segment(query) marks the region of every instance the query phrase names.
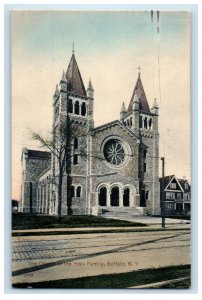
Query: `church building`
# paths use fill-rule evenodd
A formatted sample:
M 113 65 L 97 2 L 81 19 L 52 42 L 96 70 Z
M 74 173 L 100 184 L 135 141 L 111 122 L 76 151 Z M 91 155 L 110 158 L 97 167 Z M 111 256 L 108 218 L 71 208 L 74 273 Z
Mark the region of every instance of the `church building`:
M 53 132 L 57 132 L 58 125 L 67 121 L 71 126 L 71 132 L 66 132 L 69 139 L 68 154 L 69 167 L 64 171 L 62 190 L 62 215 L 73 214 L 77 215 L 86 214 L 98 215 L 116 212 L 126 212 L 132 215 L 145 214 L 156 215 L 160 213 L 159 155 L 159 141 L 158 122 L 159 108 L 155 98 L 150 109 L 143 86 L 139 71 L 132 95 L 127 104 L 123 103 L 121 109 L 119 118 L 101 126 L 94 127 L 94 91 L 91 79 L 86 90 L 73 52 L 66 72 L 63 71 L 62 78 L 57 86 L 52 100 L 53 112 Z M 59 165 L 57 156 L 48 151 L 39 151 L 23 148 L 21 160 L 22 164 L 22 180 L 20 208 L 20 212 L 29 212 L 56 215 L 58 208 L 58 198 L 57 187 L 54 183 L 54 179 L 58 176 Z

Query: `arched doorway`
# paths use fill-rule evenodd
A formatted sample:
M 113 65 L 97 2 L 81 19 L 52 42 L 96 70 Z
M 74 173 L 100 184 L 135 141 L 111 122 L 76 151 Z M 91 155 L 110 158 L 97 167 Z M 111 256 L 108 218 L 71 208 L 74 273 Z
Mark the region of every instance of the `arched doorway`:
M 123 199 L 123 206 L 127 207 L 128 205 L 129 207 L 130 190 L 129 188 L 125 188 L 124 190 Z
M 117 187 L 113 187 L 111 190 L 111 196 L 110 201 L 111 199 L 110 203 L 111 201 L 111 206 L 119 206 L 119 188 Z
M 101 187 L 99 193 L 99 206 L 106 206 L 107 202 L 107 188 L 105 187 Z

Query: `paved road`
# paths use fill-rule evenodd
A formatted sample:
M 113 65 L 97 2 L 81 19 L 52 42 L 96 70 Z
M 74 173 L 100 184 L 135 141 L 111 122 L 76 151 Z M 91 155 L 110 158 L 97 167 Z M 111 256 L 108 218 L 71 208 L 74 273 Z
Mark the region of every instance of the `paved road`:
M 84 234 L 41 236 L 13 237 L 13 283 L 26 282 L 34 282 L 70 278 L 74 278 L 106 274 L 127 272 L 142 269 L 156 267 L 185 264 L 190 264 L 190 229 L 186 227 L 186 230 L 179 229 L 173 231 L 168 229 L 164 231 L 116 233 Z

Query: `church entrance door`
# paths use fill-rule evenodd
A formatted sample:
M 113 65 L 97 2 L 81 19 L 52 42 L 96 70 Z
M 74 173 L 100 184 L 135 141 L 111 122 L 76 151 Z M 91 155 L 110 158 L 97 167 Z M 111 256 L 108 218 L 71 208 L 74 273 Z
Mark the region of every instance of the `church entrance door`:
M 119 206 L 119 188 L 117 187 L 113 187 L 111 191 L 111 206 Z
M 129 198 L 130 192 L 129 188 L 127 188 L 124 190 L 123 199 L 123 206 L 127 207 L 128 205 L 129 207 Z

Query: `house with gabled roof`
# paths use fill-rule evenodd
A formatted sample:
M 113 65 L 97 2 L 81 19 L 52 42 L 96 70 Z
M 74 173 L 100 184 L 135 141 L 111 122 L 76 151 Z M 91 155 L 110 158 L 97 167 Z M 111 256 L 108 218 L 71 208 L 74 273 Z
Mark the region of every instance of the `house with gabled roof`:
M 143 87 L 140 71 L 127 108 L 124 102 L 122 105 L 119 119 L 97 127 L 94 126 L 94 91 L 91 79 L 86 90 L 82 79 L 75 56 L 73 51 L 66 73 L 64 70 L 61 79 L 57 85 L 52 101 L 53 109 L 53 131 L 57 129 L 58 124 L 68 119 L 71 125 L 72 134 L 79 130 L 78 136 L 74 135 L 70 152 L 71 160 L 70 174 L 64 174 L 63 185 L 62 214 L 66 215 L 70 211 L 74 214 L 91 214 L 127 212 L 131 215 L 138 214 L 147 214 L 155 215 L 160 213 L 159 155 L 159 141 L 158 122 L 159 108 L 155 98 L 151 109 Z M 57 214 L 58 202 L 56 188 L 52 186 L 51 179 L 58 176 L 57 169 L 58 165 L 57 157 L 47 155 L 47 163 L 42 170 L 36 172 L 37 176 L 33 177 L 27 176 L 27 181 L 23 181 L 21 211 L 32 211 L 38 213 Z M 27 153 L 23 151 L 22 158 L 23 172 L 29 175 L 30 170 L 26 169 Z M 71 179 L 71 185 L 69 189 L 66 182 Z M 35 194 L 29 189 L 34 186 Z M 35 172 L 35 168 L 31 172 Z
M 169 215 L 179 214 L 183 214 L 190 213 L 191 207 L 191 187 L 187 179 L 179 179 L 174 175 L 169 175 L 171 176 L 166 176 L 162 178 L 160 178 L 160 186 L 161 204 L 162 206 L 164 201 L 164 208 L 165 214 L 171 214 Z

